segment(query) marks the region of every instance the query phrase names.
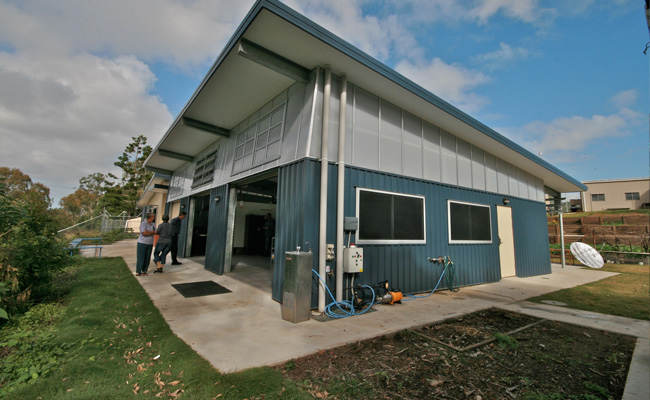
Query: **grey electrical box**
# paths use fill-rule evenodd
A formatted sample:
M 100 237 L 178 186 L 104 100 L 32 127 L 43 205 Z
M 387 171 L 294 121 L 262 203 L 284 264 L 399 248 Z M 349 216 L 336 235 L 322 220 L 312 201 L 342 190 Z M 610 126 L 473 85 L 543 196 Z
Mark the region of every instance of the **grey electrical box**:
M 347 231 L 354 231 L 358 230 L 358 218 L 354 217 L 344 217 L 344 230 Z
M 312 270 L 313 256 L 312 252 L 291 251 L 285 253 L 283 301 L 281 309 L 282 319 L 295 323 L 306 321 L 310 319 L 311 305 Z

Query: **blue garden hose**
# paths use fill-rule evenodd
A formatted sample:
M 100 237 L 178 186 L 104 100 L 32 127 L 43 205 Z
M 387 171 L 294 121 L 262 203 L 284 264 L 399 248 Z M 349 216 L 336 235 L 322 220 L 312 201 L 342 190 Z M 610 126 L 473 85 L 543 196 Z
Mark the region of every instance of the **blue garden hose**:
M 403 299 L 403 301 L 408 301 L 431 296 L 438 288 L 438 287 L 441 282 L 443 277 L 448 270 L 450 271 L 448 275 L 446 280 L 449 290 L 457 293 L 458 289 L 454 288 L 453 284 L 455 279 L 455 267 L 449 256 L 444 256 L 445 266 L 441 275 L 436 285 L 433 290 L 429 293 L 425 295 L 415 296 L 417 295 L 404 295 L 404 297 L 410 297 L 407 299 Z
M 325 315 L 331 318 L 345 318 L 347 317 L 361 315 L 365 313 L 371 308 L 374 303 L 375 293 L 372 287 L 366 285 L 362 285 L 362 287 L 366 287 L 370 289 L 372 293 L 372 300 L 370 304 L 367 308 L 362 311 L 358 312 L 356 311 L 352 302 L 346 300 L 339 302 L 337 302 L 331 292 L 326 283 L 320 275 L 312 268 L 312 272 L 320 279 L 333 301 L 325 309 Z M 338 313 L 332 310 L 335 305 L 341 313 Z M 343 308 L 345 306 L 347 310 Z

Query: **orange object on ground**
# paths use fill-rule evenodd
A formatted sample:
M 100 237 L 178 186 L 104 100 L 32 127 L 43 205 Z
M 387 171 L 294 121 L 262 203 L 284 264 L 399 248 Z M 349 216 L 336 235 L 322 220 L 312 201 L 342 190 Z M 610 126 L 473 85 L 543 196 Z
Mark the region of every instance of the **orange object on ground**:
M 391 305 L 402 300 L 403 297 L 402 292 L 394 292 L 390 291 L 387 293 L 390 293 L 392 298 L 389 304 Z

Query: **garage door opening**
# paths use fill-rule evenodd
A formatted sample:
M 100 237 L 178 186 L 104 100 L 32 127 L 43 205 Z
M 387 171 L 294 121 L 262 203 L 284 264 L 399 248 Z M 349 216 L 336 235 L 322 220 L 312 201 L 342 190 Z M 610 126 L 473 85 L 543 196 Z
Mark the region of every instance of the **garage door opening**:
M 275 229 L 275 223 L 277 203 L 277 175 L 267 176 L 261 179 L 241 181 L 232 185 L 230 194 L 233 199 L 229 215 L 232 232 L 231 246 L 227 250 L 230 255 L 230 261 L 226 266 L 225 272 L 236 278 L 266 291 L 271 291 L 272 276 L 274 259 Z

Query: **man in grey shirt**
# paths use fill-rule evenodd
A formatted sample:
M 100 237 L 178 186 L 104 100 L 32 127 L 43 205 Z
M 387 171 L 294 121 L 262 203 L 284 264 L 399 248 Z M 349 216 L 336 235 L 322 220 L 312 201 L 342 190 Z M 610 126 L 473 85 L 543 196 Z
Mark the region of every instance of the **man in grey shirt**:
M 185 218 L 187 213 L 185 211 L 181 211 L 178 217 L 172 219 L 171 222 L 172 229 L 173 231 L 172 236 L 171 249 L 171 253 L 172 265 L 180 265 L 181 263 L 177 260 L 178 246 L 178 238 L 180 233 L 182 220 Z
M 169 216 L 167 215 L 162 216 L 163 223 L 158 226 L 156 233 L 159 237 L 155 248 L 154 255 L 154 262 L 156 263 L 157 269 L 153 272 L 158 273 L 163 273 L 163 268 L 166 262 L 166 257 L 171 249 L 172 237 L 172 233 L 173 231 L 172 226 L 169 222 Z

